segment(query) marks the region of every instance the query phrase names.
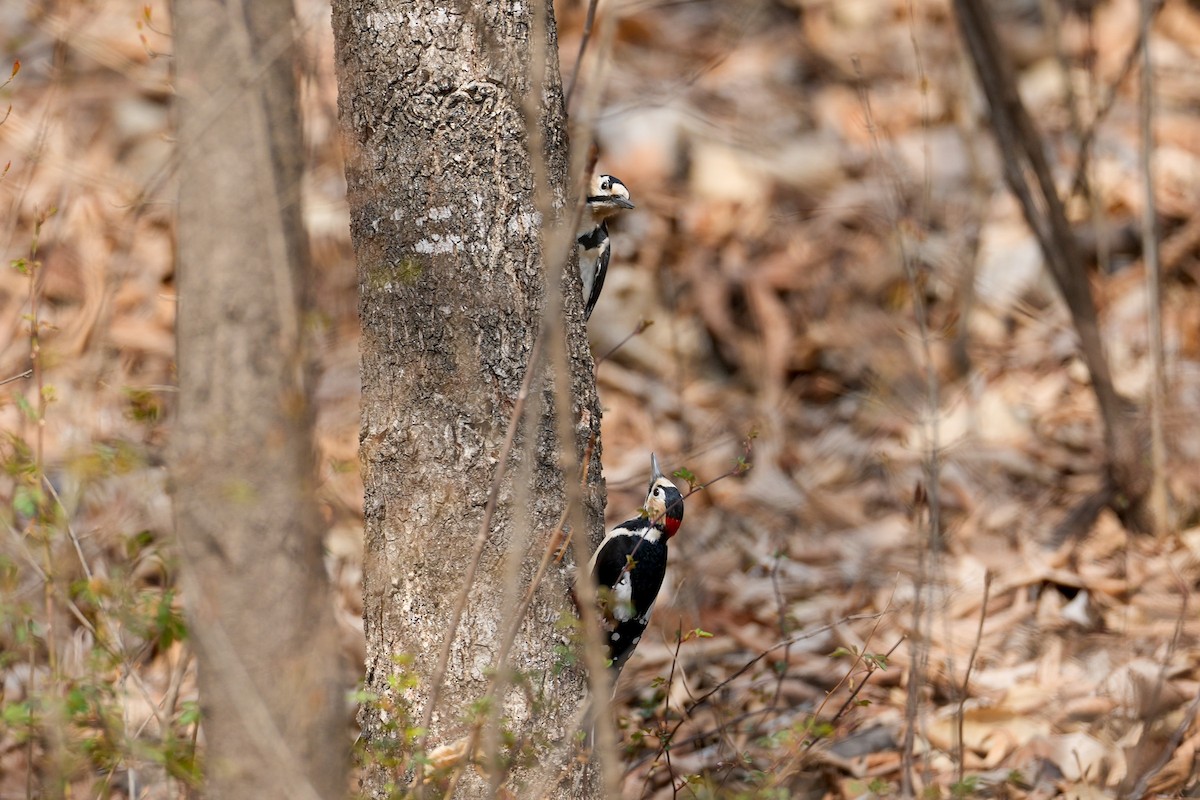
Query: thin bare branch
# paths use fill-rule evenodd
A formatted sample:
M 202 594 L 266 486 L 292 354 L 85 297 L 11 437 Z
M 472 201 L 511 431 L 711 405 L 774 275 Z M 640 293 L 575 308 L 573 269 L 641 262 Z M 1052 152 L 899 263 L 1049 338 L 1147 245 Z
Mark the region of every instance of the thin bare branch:
M 1190 598 L 1190 586 L 1179 574 L 1173 564 L 1167 563 L 1180 593 L 1180 609 L 1175 621 L 1173 635 L 1161 665 L 1152 693 L 1145 705 L 1149 708 L 1156 707 L 1166 684 L 1168 667 L 1177 652 L 1184 630 L 1185 623 L 1188 619 L 1188 610 Z M 1190 705 L 1167 743 L 1161 750 L 1158 756 L 1140 775 L 1128 797 L 1139 798 L 1146 796 L 1149 783 L 1153 778 L 1166 764 L 1175 752 L 1187 731 L 1191 726 L 1200 707 L 1200 694 Z
M 569 111 L 571 101 L 583 63 L 584 56 L 590 41 L 597 8 L 598 0 L 589 0 L 587 13 L 573 72 L 565 94 L 565 102 Z
M 934 355 L 925 288 L 927 277 L 916 262 L 910 246 L 902 180 L 896 169 L 884 155 L 878 129 L 875 123 L 870 97 L 859 69 L 860 102 L 876 162 L 884 174 L 889 188 L 888 210 L 911 300 L 913 317 L 921 351 L 920 367 L 925 380 L 924 406 L 920 413 L 919 426 L 923 455 L 924 482 L 918 489 L 919 503 L 915 504 L 914 526 L 922 544 L 918 551 L 918 563 L 915 578 L 911 648 L 913 652 L 909 674 L 905 732 L 902 749 L 902 792 L 912 794 L 912 770 L 915 758 L 915 733 L 918 722 L 919 700 L 926 678 L 933 618 L 935 576 L 940 573 L 942 549 L 941 502 L 940 383 Z M 917 21 L 913 4 L 908 4 L 910 36 L 916 62 L 922 102 L 923 181 L 921 209 L 927 208 L 931 191 L 928 90 L 917 32 Z M 925 516 L 919 512 L 922 507 L 928 512 Z
M 653 320 L 640 319 L 633 331 L 632 331 L 608 351 L 595 361 L 597 369 L 600 365 L 611 357 L 630 341 L 643 333 L 654 324 Z
M 866 674 L 852 689 L 847 698 L 834 714 L 830 718 L 828 722 L 832 725 L 836 724 L 851 706 L 866 685 L 872 675 L 881 668 L 877 660 L 872 659 L 866 663 Z M 882 655 L 885 662 L 894 653 L 904 641 L 904 637 L 900 637 L 893 646 Z M 816 741 L 812 739 L 806 747 L 811 748 Z
M 674 743 L 676 734 L 687 719 L 699 708 L 707 704 L 711 698 L 719 693 L 765 658 L 772 653 L 831 630 L 848 622 L 864 620 L 878 620 L 890 612 L 886 609 L 879 612 L 846 616 L 835 622 L 825 624 L 779 642 L 760 652 L 739 668 L 697 698 L 681 711 L 681 718 L 672 729 L 666 740 Z M 664 753 L 664 748 L 660 746 L 650 760 L 655 763 Z M 645 759 L 626 768 L 628 772 L 644 763 Z M 759 714 L 769 712 L 769 707 L 752 713 Z
M 84 555 L 77 535 L 70 521 L 68 512 L 57 490 L 47 476 L 42 475 L 42 482 L 56 503 L 63 514 L 63 525 L 67 532 L 83 571 L 88 580 L 91 581 L 93 577 L 92 571 Z
M 3 385 L 20 380 L 27 379 L 33 375 L 33 369 L 31 368 L 11 377 L 0 380 L 0 385 Z
M 1156 0 L 1141 0 L 1140 7 L 1141 16 L 1140 37 L 1142 45 L 1139 121 L 1141 143 L 1139 156 L 1144 188 L 1142 217 L 1143 260 L 1146 285 L 1151 369 L 1149 413 L 1151 434 L 1151 484 L 1149 502 L 1154 533 L 1161 536 L 1166 533 L 1169 523 L 1169 500 L 1166 480 L 1167 458 L 1163 426 L 1166 398 L 1165 358 L 1163 336 L 1161 270 L 1159 251 L 1153 160 L 1154 144 L 1153 122 L 1154 108 L 1154 75 L 1151 54 L 1150 28 L 1155 11 Z
M 992 574 L 990 570 L 985 572 L 983 596 L 980 608 L 979 621 L 973 646 L 969 656 L 961 688 L 956 715 L 957 781 L 961 785 L 964 778 L 965 761 L 964 754 L 964 712 L 966 699 L 969 695 L 970 677 L 976 660 L 981 642 L 986 618 L 992 580 Z
M 1116 392 L 1105 353 L 1095 305 L 1084 266 L 1061 199 L 1056 189 L 1041 139 L 1018 92 L 1015 71 L 1002 48 L 990 8 L 983 0 L 955 0 L 954 6 L 963 41 L 991 110 L 992 129 L 1001 153 L 1004 176 L 1038 242 L 1051 275 L 1070 312 L 1103 422 L 1109 477 L 1120 490 L 1114 510 L 1128 522 L 1140 527 L 1144 523 L 1139 512 L 1148 486 L 1141 463 L 1141 448 L 1123 399 Z
M 1142 49 L 1143 37 L 1140 27 L 1138 36 L 1126 56 L 1119 74 L 1113 81 L 1078 145 L 1078 157 L 1069 195 L 1071 197 L 1077 196 L 1087 188 L 1087 176 L 1090 165 L 1094 142 L 1101 126 L 1116 103 L 1119 88 L 1137 66 Z M 1155 0 L 1153 12 L 1156 15 L 1162 6 L 1161 0 Z

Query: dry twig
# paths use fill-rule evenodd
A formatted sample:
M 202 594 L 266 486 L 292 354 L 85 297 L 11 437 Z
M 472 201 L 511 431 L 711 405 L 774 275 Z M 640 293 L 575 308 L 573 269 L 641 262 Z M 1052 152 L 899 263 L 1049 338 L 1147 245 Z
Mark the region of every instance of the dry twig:
M 1042 142 L 1018 92 L 1015 73 L 1000 43 L 990 9 L 982 0 L 955 0 L 954 8 L 965 47 L 989 104 L 993 131 L 999 147 L 1006 182 L 1019 201 L 1026 220 L 1038 242 L 1051 275 L 1070 312 L 1078 336 L 1082 358 L 1088 369 L 1103 423 L 1108 462 L 1108 476 L 1117 491 L 1108 498 L 1115 511 L 1130 524 L 1144 528 L 1143 502 L 1148 484 L 1141 463 L 1141 448 L 1131 419 L 1126 412 L 1127 403 L 1116 393 L 1100 333 L 1097 313 L 1084 266 L 1051 173 Z

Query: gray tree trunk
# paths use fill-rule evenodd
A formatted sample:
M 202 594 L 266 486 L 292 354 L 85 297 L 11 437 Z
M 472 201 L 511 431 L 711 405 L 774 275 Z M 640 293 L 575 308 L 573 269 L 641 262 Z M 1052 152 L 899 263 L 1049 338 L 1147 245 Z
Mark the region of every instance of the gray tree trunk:
M 198 653 L 208 796 L 219 798 L 330 798 L 344 795 L 349 752 L 343 737 L 345 688 L 338 683 L 336 638 L 322 553 L 322 524 L 313 499 L 315 468 L 309 381 L 303 349 L 308 262 L 299 204 L 302 145 L 295 93 L 291 0 L 190 0 L 175 4 L 175 75 L 179 148 L 178 325 L 179 416 L 172 442 L 172 476 L 186 600 Z
M 364 618 L 367 641 L 366 688 L 381 699 L 364 705 L 360 722 L 370 751 L 364 787 L 372 797 L 386 797 L 389 783 L 404 786 L 405 746 L 398 764 L 381 757 L 407 726 L 418 725 L 435 684 L 440 691 L 428 738 L 428 750 L 469 740 L 504 645 L 507 608 L 525 592 L 579 478 L 578 464 L 590 457 L 576 534 L 595 542 L 602 530 L 603 487 L 599 463 L 599 410 L 576 276 L 567 282 L 565 334 L 559 317 L 547 318 L 549 351 L 565 340 L 569 374 L 535 379 L 476 574 L 440 686 L 436 668 L 474 546 L 545 305 L 555 308 L 563 264 L 544 264 L 545 240 L 536 201 L 535 172 L 543 167 L 554 215 L 565 214 L 568 158 L 556 39 L 549 3 L 458 3 L 441 0 L 336 0 L 333 19 L 351 215 L 361 294 L 363 415 L 360 441 L 365 494 Z M 515 762 L 469 766 L 457 780 L 458 796 L 487 796 L 501 784 L 516 797 L 533 797 L 531 783 L 553 776 L 551 796 L 592 796 L 560 788 L 578 781 L 580 767 L 555 746 L 568 737 L 584 691 L 580 671 L 562 667 L 554 646 L 565 639 L 555 622 L 569 610 L 570 554 L 541 581 L 507 661 L 525 685 L 489 702 L 513 737 L 500 755 Z M 415 687 L 396 686 L 401 656 L 411 656 Z M 571 419 L 556 427 L 554 407 L 565 396 Z M 520 560 L 514 577 L 504 578 L 509 557 Z M 530 155 L 530 131 L 545 148 Z

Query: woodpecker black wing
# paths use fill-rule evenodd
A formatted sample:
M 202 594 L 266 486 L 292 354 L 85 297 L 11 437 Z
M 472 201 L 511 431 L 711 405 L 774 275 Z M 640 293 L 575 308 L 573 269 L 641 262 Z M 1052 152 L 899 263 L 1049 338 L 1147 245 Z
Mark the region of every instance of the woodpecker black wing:
M 601 223 L 591 230 L 582 234 L 577 237 L 577 244 L 586 251 L 595 249 L 601 246 L 608 238 L 607 228 L 605 224 Z
M 611 254 L 611 245 L 606 224 L 602 221 L 595 228 L 578 236 L 577 243 L 580 249 L 579 264 L 585 302 L 585 320 L 589 319 L 602 291 Z
M 611 252 L 609 243 L 606 238 L 597 256 L 596 270 L 591 289 L 585 305 L 585 321 L 589 319 L 597 303 L 603 288 Z
M 593 562 L 592 574 L 601 595 L 600 602 L 610 659 L 614 668 L 619 670 L 635 649 L 648 623 L 655 599 L 663 583 L 667 561 L 667 540 L 643 518 L 626 522 L 614 529 L 598 551 Z

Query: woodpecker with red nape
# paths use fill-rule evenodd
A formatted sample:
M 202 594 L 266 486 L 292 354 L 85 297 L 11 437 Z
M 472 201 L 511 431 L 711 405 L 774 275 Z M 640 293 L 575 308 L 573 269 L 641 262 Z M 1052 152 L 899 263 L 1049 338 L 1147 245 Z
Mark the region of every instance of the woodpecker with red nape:
M 596 583 L 602 623 L 611 666 L 618 673 L 633 652 L 648 624 L 651 613 L 665 576 L 668 553 L 668 540 L 676 534 L 681 524 L 684 511 L 683 497 L 674 483 L 661 473 L 656 457 L 651 454 L 652 474 L 647 496 L 639 516 L 618 525 L 609 532 L 592 557 L 588 570 Z
M 579 265 L 585 309 L 585 320 L 589 319 L 602 290 L 611 254 L 611 245 L 606 221 L 623 210 L 635 208 L 629 197 L 629 192 L 621 180 L 609 175 L 597 175 L 590 184 L 584 213 L 577 239 L 579 250 Z

